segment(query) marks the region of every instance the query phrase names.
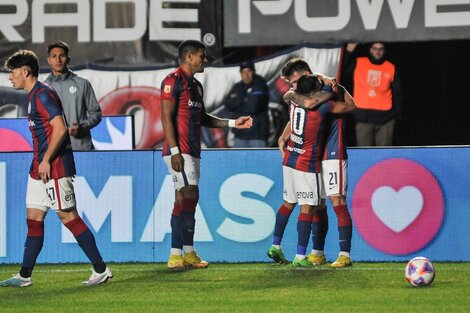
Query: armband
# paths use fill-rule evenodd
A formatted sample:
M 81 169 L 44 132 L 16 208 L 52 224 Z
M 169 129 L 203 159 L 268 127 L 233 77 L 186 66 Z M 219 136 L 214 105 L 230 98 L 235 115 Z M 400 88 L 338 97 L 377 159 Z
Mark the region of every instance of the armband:
M 233 119 L 229 119 L 228 122 L 228 127 L 234 128 L 236 124 L 236 120 Z
M 170 149 L 171 155 L 173 155 L 180 154 L 180 150 L 179 150 L 178 146 L 174 146 L 176 147 L 171 147 Z

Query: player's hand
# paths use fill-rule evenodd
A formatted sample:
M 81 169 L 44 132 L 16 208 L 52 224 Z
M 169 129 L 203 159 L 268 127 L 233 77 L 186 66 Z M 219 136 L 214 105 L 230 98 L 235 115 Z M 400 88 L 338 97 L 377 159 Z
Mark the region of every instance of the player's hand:
M 69 134 L 71 136 L 76 137 L 80 135 L 82 129 L 80 125 L 77 123 L 73 123 L 71 127 L 68 128 Z
M 348 43 L 346 47 L 346 50 L 351 53 L 355 50 L 358 44 L 359 43 Z
M 51 167 L 49 162 L 43 160 L 39 165 L 38 168 L 39 175 L 43 183 L 47 183 L 51 178 Z
M 235 128 L 240 129 L 244 129 L 251 128 L 253 124 L 253 120 L 251 116 L 242 116 L 235 120 Z
M 177 172 L 181 172 L 184 168 L 184 159 L 181 154 L 175 154 L 171 156 L 171 163 L 173 170 L 175 170 Z
M 324 77 L 324 81 L 323 82 L 327 85 L 331 86 L 334 92 L 337 92 L 338 88 L 338 83 L 336 77 Z

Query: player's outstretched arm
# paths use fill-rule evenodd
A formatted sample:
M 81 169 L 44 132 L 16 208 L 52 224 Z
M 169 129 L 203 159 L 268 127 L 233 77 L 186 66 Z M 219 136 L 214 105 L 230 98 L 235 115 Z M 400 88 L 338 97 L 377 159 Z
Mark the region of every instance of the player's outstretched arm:
M 237 120 L 232 120 L 220 118 L 207 113 L 205 113 L 202 118 L 201 123 L 204 126 L 213 128 L 217 128 L 234 127 L 240 129 L 244 129 L 251 128 L 253 124 L 253 120 L 251 116 L 242 116 L 236 119 Z M 234 125 L 233 123 L 232 126 L 230 121 L 234 121 Z

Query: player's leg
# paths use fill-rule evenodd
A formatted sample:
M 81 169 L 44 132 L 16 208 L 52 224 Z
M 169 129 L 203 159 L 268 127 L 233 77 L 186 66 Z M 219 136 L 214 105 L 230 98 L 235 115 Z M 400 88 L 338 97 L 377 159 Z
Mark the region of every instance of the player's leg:
M 285 257 L 282 249 L 281 244 L 284 234 L 286 226 L 288 222 L 290 216 L 295 206 L 295 203 L 291 203 L 284 201 L 277 211 L 273 239 L 272 246 L 268 250 L 267 254 L 269 258 L 280 264 L 288 264 L 289 262 Z
M 181 220 L 181 229 L 182 233 L 184 257 L 183 258 L 184 266 L 196 268 L 204 268 L 208 267 L 209 263 L 201 259 L 196 252 L 194 246 L 195 222 L 195 212 L 199 197 L 199 190 L 197 185 L 190 185 L 179 190 L 178 197 L 176 201 L 181 204 L 181 212 L 180 216 Z
M 333 205 L 334 210 L 338 220 L 338 224 L 339 242 L 340 250 L 339 255 L 336 261 L 331 264 L 332 267 L 343 267 L 352 265 L 350 254 L 351 247 L 352 231 L 352 220 L 347 206 L 346 199 L 343 195 L 335 195 L 329 197 Z
M 183 153 L 184 163 L 184 170 L 181 172 L 174 171 L 171 166 L 171 157 L 167 155 L 164 159 L 170 174 L 173 178 L 175 191 L 175 201 L 170 223 L 172 230 L 172 246 L 169 260 L 167 264 L 168 268 L 173 269 L 182 269 L 188 266 L 196 268 L 203 268 L 208 267 L 209 263 L 201 259 L 197 254 L 194 248 L 195 218 L 195 212 L 199 197 L 199 192 L 198 185 L 200 174 L 200 159 L 192 157 Z
M 313 206 L 306 204 L 301 204 L 300 207 L 300 213 L 298 217 L 297 230 L 298 237 L 297 244 L 297 249 L 295 257 L 292 263 L 294 267 L 295 266 L 310 266 L 311 264 L 309 260 L 306 255 L 307 248 L 311 231 L 311 225 L 312 215 Z
M 319 208 L 313 211 L 312 216 L 312 236 L 313 248 L 311 252 L 308 257 L 310 261 L 314 265 L 321 265 L 326 263 L 326 258 L 324 252 L 325 243 L 326 235 L 328 231 L 328 220 L 327 209 L 326 204 L 324 199 L 322 199 L 322 203 Z
M 284 201 L 277 211 L 272 245 L 267 252 L 268 257 L 274 261 L 281 264 L 286 264 L 290 263 L 285 257 L 282 249 L 281 244 L 288 221 L 291 214 L 297 202 L 297 199 L 295 195 L 294 184 L 295 179 L 293 176 L 294 170 L 289 167 L 283 166 L 283 187 L 284 191 L 283 196 Z
M 296 197 L 300 206 L 300 212 L 297 225 L 298 238 L 296 255 L 292 263 L 295 266 L 311 266 L 312 264 L 306 254 L 308 244 L 310 236 L 312 224 L 312 211 L 318 209 L 321 204 L 321 198 L 323 186 L 320 173 L 312 173 L 297 171 L 293 172 L 294 184 L 294 188 Z
M 42 248 L 44 239 L 44 220 L 49 208 L 50 202 L 42 181 L 28 177 L 26 197 L 27 215 L 27 220 L 26 220 L 28 229 L 27 236 L 24 247 L 23 261 L 21 267 L 20 272 L 11 278 L 0 282 L 0 286 L 5 287 L 23 287 L 30 286 L 32 283 L 31 276 L 38 256 Z
M 93 270 L 89 279 L 82 283 L 89 285 L 94 285 L 104 283 L 112 279 L 113 276 L 111 271 L 104 261 L 97 247 L 95 237 L 78 213 L 76 207 L 75 196 L 72 177 L 65 177 L 63 178 L 50 180 L 45 186 L 49 191 L 51 199 L 51 209 L 55 210 L 62 223 L 71 231 L 78 244 L 93 266 Z

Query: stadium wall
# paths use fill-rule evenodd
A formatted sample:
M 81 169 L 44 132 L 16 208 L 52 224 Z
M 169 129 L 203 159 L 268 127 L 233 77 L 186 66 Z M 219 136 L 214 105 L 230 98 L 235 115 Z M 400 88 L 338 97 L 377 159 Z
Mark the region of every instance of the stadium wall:
M 436 147 L 432 148 L 382 148 L 349 150 L 349 177 L 348 200 L 354 223 L 352 253 L 354 261 L 403 261 L 417 255 L 423 255 L 436 261 L 470 261 L 470 241 L 466 239 L 470 229 L 470 191 L 467 186 L 470 179 L 470 147 Z M 76 195 L 81 214 L 96 236 L 98 244 L 106 260 L 118 262 L 165 262 L 170 248 L 170 217 L 174 196 L 172 181 L 162 160 L 160 151 L 76 152 L 78 174 L 75 179 Z M 271 243 L 276 211 L 282 201 L 283 186 L 280 155 L 276 149 L 248 150 L 216 150 L 202 151 L 200 196 L 196 218 L 196 247 L 208 261 L 232 262 L 267 261 L 266 252 Z M 0 263 L 21 263 L 26 233 L 26 212 L 24 203 L 27 175 L 31 160 L 31 153 L 0 153 Z M 46 219 L 45 244 L 38 263 L 87 262 L 86 258 L 64 226 L 52 212 Z M 326 242 L 326 254 L 329 259 L 335 259 L 338 252 L 338 238 L 335 215 L 329 205 L 329 231 Z M 295 254 L 297 207 L 287 227 L 283 246 L 289 258 Z

